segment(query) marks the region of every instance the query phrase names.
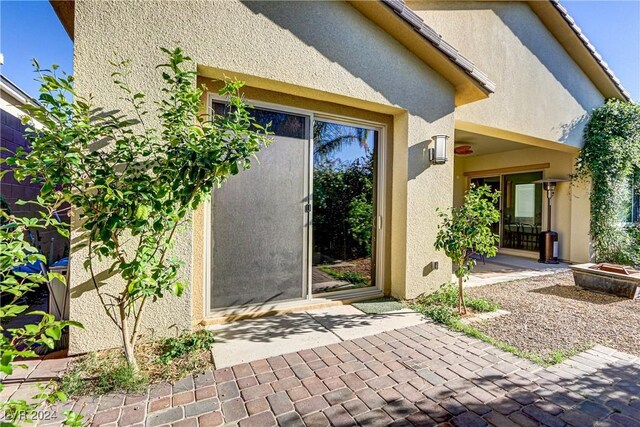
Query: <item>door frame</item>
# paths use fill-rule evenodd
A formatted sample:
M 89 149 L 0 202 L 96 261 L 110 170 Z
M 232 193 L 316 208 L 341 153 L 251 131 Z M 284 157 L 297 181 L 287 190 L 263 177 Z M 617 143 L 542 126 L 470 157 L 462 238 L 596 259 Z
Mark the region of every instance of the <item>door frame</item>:
M 376 159 L 376 174 L 375 189 L 376 205 L 374 222 L 376 229 L 376 239 L 375 252 L 370 256 L 375 257 L 374 286 L 362 289 L 340 290 L 315 294 L 318 298 L 335 299 L 343 299 L 384 291 L 384 250 L 385 238 L 384 215 L 386 203 L 384 187 L 386 182 L 385 174 L 386 170 L 386 125 L 379 123 L 342 116 L 324 113 L 316 112 L 314 118 L 320 121 L 372 130 L 378 132 Z M 311 278 L 313 245 L 312 237 L 313 229 L 313 205 L 312 205 L 309 230 L 310 234 L 309 247 L 308 271 L 309 277 L 309 295 L 313 298 L 312 282 Z M 313 196 L 313 154 L 310 158 L 310 169 L 311 173 L 309 182 L 310 188 L 309 194 Z M 313 153 L 313 139 L 310 152 Z
M 303 280 L 302 287 L 304 296 L 300 299 L 278 301 L 271 304 L 272 308 L 289 305 L 293 302 L 320 299 L 338 300 L 377 294 L 384 291 L 384 271 L 385 219 L 384 215 L 386 206 L 386 155 L 387 147 L 386 140 L 387 128 L 386 124 L 339 115 L 294 107 L 251 99 L 245 99 L 246 103 L 254 107 L 294 114 L 308 116 L 310 121 L 310 127 L 307 142 L 307 193 L 310 198 L 307 203 L 311 206 L 311 210 L 305 214 L 304 221 L 306 222 L 303 241 L 303 258 L 307 262 L 303 267 Z M 377 201 L 376 212 L 376 241 L 375 260 L 376 265 L 375 278 L 375 286 L 363 289 L 336 291 L 313 295 L 311 276 L 312 271 L 313 193 L 313 126 L 316 118 L 323 121 L 351 126 L 355 126 L 378 131 L 376 194 Z M 208 200 L 203 204 L 204 212 L 204 227 L 203 274 L 204 296 L 203 301 L 205 318 L 228 314 L 229 310 L 249 310 L 265 305 L 260 303 L 241 306 L 218 308 L 213 309 L 211 305 L 212 265 L 212 253 L 211 248 L 213 231 L 212 222 L 212 201 Z M 213 101 L 226 101 L 226 97 L 213 92 L 207 92 L 206 103 L 207 114 L 211 114 L 211 106 Z

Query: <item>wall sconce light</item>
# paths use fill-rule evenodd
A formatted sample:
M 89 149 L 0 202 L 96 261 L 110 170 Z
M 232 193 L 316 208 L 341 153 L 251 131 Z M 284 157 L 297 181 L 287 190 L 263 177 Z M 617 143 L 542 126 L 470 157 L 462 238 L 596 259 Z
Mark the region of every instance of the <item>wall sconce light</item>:
M 431 138 L 435 146 L 433 148 L 429 148 L 429 159 L 432 164 L 444 164 L 447 162 L 447 158 L 446 154 L 447 152 L 447 141 L 450 136 L 444 135 L 436 135 Z

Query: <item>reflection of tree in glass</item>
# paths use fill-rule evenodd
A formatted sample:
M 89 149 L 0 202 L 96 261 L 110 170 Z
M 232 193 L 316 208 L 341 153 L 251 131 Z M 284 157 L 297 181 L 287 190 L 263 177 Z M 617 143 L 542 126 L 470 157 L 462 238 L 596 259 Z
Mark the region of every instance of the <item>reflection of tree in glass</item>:
M 371 131 L 367 129 L 360 128 L 319 121 L 314 122 L 313 134 L 314 140 L 314 156 L 316 160 L 324 159 L 337 152 L 346 146 L 353 143 L 358 143 L 368 154 L 370 150 L 368 142 L 369 135 Z
M 367 155 L 350 162 L 346 162 L 335 159 L 326 159 L 317 162 L 314 168 L 313 183 L 314 187 L 313 198 L 313 232 L 314 250 L 334 259 L 350 260 L 370 255 L 373 221 L 373 156 L 370 151 Z

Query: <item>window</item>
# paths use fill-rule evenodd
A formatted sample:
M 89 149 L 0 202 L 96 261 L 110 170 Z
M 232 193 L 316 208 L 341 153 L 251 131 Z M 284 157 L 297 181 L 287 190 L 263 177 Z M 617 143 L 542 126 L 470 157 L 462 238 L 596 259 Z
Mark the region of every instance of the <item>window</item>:
M 535 184 L 515 184 L 515 218 L 524 218 L 533 220 L 535 216 L 536 195 L 535 194 Z
M 623 203 L 622 210 L 620 213 L 619 220 L 624 223 L 640 223 L 640 170 L 637 170 L 629 179 L 628 184 L 624 190 L 623 198 L 625 202 Z
M 247 111 L 251 114 L 258 124 L 265 127 L 270 123 L 269 131 L 274 133 L 275 136 L 287 137 L 301 139 L 308 139 L 307 124 L 308 117 L 294 114 L 260 108 L 247 108 Z M 229 108 L 228 104 L 214 100 L 212 107 L 215 114 L 223 116 L 228 114 Z
M 631 197 L 630 222 L 635 223 L 640 223 L 640 170 L 636 170 L 630 179 L 631 183 L 630 185 L 631 189 Z

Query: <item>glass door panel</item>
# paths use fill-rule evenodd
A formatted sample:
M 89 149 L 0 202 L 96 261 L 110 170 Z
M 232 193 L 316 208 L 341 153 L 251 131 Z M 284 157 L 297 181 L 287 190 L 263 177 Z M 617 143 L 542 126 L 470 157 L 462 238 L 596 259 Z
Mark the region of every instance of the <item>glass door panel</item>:
M 312 289 L 314 294 L 371 287 L 375 285 L 376 221 L 376 194 L 378 131 L 326 121 L 316 120 L 314 124 L 313 167 L 313 200 L 312 221 L 313 225 L 312 248 Z
M 532 182 L 543 178 L 542 172 L 531 172 L 503 176 L 502 218 L 503 226 L 502 247 L 507 248 L 534 251 L 539 250 L 539 236 L 542 225 L 542 185 Z
M 258 153 L 259 162 L 254 161 L 251 168 L 231 177 L 222 187 L 213 191 L 212 204 L 212 252 L 210 305 L 213 309 L 304 298 L 307 293 L 308 283 L 306 279 L 307 253 L 307 230 L 308 214 L 305 208 L 308 202 L 308 186 L 310 146 L 310 117 L 256 108 L 253 113 L 257 120 L 272 123 L 271 130 L 275 133 L 272 144 Z M 214 105 L 214 111 L 219 114 L 225 113 L 223 107 Z

